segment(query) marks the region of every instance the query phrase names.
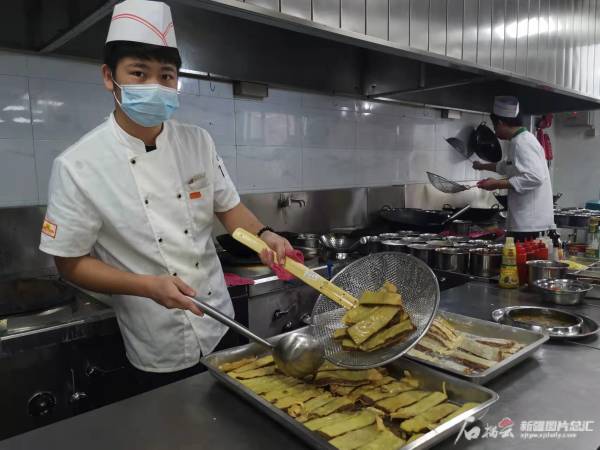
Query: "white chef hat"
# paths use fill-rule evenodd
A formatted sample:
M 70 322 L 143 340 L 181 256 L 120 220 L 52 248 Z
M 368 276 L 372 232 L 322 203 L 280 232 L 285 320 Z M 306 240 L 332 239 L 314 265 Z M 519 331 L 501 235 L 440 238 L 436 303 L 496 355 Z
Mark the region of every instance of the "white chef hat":
M 160 46 L 177 48 L 175 35 L 170 8 L 164 2 L 145 0 L 126 0 L 115 5 L 106 41 L 106 43 L 113 41 L 129 41 L 150 44 Z
M 498 116 L 508 118 L 516 118 L 519 113 L 519 103 L 517 98 L 513 96 L 496 96 L 494 100 L 493 113 Z

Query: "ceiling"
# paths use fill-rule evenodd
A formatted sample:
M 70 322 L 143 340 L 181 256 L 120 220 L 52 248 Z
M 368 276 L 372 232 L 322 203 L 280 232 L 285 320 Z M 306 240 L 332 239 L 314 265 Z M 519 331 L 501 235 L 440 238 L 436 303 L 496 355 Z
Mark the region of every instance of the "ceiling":
M 322 33 L 317 36 L 235 16 L 205 9 L 199 1 L 167 1 L 171 6 L 184 69 L 192 73 L 210 74 L 236 80 L 251 81 L 323 92 L 478 111 L 489 111 L 494 96 L 510 94 L 519 96 L 524 113 L 537 113 L 597 109 L 600 105 L 585 97 L 556 92 L 531 80 L 516 80 L 507 76 L 456 64 L 436 65 L 429 60 L 361 44 L 360 40 L 344 41 Z M 21 0 L 12 3 L 10 13 L 0 16 L 0 46 L 13 49 L 70 56 L 100 61 L 114 1 L 90 0 Z

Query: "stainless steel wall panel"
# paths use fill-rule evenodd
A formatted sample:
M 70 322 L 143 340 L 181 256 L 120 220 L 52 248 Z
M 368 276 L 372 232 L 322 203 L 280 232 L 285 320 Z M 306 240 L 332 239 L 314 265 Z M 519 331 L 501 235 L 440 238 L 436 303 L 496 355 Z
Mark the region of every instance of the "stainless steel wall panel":
M 365 34 L 365 0 L 341 0 L 341 27 L 346 30 Z
M 575 0 L 573 18 L 573 27 L 572 31 L 574 40 L 572 66 L 572 83 L 571 88 L 578 91 L 581 89 L 581 64 L 582 66 L 581 55 L 582 39 L 581 30 L 582 22 L 583 0 Z
M 579 90 L 583 93 L 587 92 L 588 72 L 588 20 L 590 1 L 588 0 L 583 0 L 582 5 L 579 33 L 580 39 L 580 85 Z
M 597 0 L 590 0 L 590 5 L 588 17 L 588 31 L 587 46 L 588 54 L 587 58 L 588 62 L 587 88 L 586 93 L 592 97 L 594 93 L 595 49 L 596 10 L 598 8 L 598 4 Z
M 565 63 L 564 72 L 565 82 L 564 86 L 569 89 L 573 87 L 573 66 L 575 39 L 573 32 L 574 28 L 574 24 L 575 0 L 565 0 L 566 5 L 565 18 Z
M 447 27 L 447 0 L 430 0 L 429 19 L 429 51 L 435 53 L 445 55 L 446 53 Z
M 558 7 L 557 0 L 548 0 L 548 31 L 547 48 L 548 62 L 546 67 L 547 71 L 547 77 L 549 83 L 556 84 L 557 82 L 556 78 L 557 62 L 557 54 L 559 45 L 558 36 Z
M 504 50 L 503 65 L 504 69 L 512 72 L 516 72 L 517 39 L 518 21 L 518 14 L 519 0 L 506 0 L 505 19 L 504 42 Z
M 410 38 L 410 0 L 390 0 L 389 9 L 390 18 L 389 21 L 389 40 L 398 44 L 408 47 Z
M 389 2 L 394 0 L 366 0 L 366 33 L 371 36 L 388 40 Z
M 410 5 L 410 46 L 417 49 L 424 50 L 428 50 L 429 40 L 429 32 L 428 28 L 429 24 L 429 0 L 411 0 Z
M 565 69 L 566 35 L 566 30 L 567 2 L 560 0 L 553 0 L 553 5 L 556 12 L 556 25 L 557 29 L 556 38 L 557 43 L 555 48 L 556 56 L 556 84 L 560 86 L 565 86 Z
M 464 2 L 465 0 L 447 0 L 447 16 L 446 39 L 446 56 L 462 60 L 463 34 Z
M 595 49 L 594 72 L 594 96 L 600 99 L 600 1 L 597 1 L 596 13 L 595 15 L 596 19 L 595 36 Z
M 539 29 L 538 36 L 538 71 L 540 79 L 547 82 L 550 80 L 551 63 L 549 43 L 550 33 L 550 13 L 549 8 L 550 4 L 550 0 L 540 0 L 540 9 L 538 31 Z M 554 70 L 552 70 L 552 78 L 554 78 Z
M 471 62 L 477 62 L 477 46 L 478 24 L 479 0 L 464 0 L 464 17 L 463 40 L 463 60 Z
M 492 0 L 479 0 L 478 23 L 477 48 L 477 63 L 484 66 L 489 66 L 491 62 L 491 39 L 492 29 L 491 25 L 492 17 Z
M 281 12 L 292 16 L 301 18 L 309 20 L 312 20 L 312 7 L 311 0 L 280 0 Z
M 278 11 L 279 9 L 279 0 L 245 0 L 246 3 L 265 8 Z
M 539 32 L 540 0 L 529 0 L 529 20 L 527 42 L 527 71 L 526 73 L 528 77 L 539 79 L 539 59 L 538 54 Z
M 517 34 L 516 72 L 525 76 L 527 72 L 527 52 L 529 16 L 529 0 L 519 0 L 518 11 Z
M 340 27 L 340 0 L 313 0 L 313 20 L 318 23 L 338 28 Z
M 504 55 L 505 33 L 505 16 L 506 4 L 505 0 L 494 0 L 492 7 L 492 31 L 491 40 L 492 38 L 491 47 L 491 66 L 497 68 L 502 69 L 504 66 Z

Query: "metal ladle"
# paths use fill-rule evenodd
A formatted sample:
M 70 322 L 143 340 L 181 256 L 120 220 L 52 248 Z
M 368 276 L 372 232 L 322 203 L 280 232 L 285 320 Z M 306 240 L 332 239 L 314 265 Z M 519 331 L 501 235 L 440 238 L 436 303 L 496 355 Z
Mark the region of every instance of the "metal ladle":
M 283 337 L 274 345 L 253 333 L 248 329 L 211 306 L 199 299 L 188 297 L 204 312 L 209 316 L 255 342 L 271 350 L 276 365 L 285 375 L 301 378 L 314 374 L 322 364 L 324 360 L 324 349 L 320 342 L 312 336 L 302 333 L 292 333 Z

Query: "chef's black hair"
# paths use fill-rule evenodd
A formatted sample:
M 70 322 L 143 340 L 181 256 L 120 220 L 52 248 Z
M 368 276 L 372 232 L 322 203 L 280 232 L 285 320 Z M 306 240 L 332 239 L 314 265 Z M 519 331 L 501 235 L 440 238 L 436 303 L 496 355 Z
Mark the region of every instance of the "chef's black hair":
M 154 60 L 163 63 L 176 65 L 178 72 L 181 67 L 182 63 L 180 55 L 176 48 L 160 46 L 149 44 L 127 41 L 112 41 L 107 43 L 104 48 L 104 57 L 103 62 L 109 67 L 113 74 L 115 74 L 117 65 L 120 60 L 126 57 L 136 58 L 147 61 Z
M 523 126 L 523 118 L 521 114 L 519 113 L 516 117 L 512 118 L 506 117 L 502 117 L 495 114 L 490 114 L 490 118 L 495 127 L 499 121 L 501 121 L 505 124 L 512 127 L 519 127 Z

